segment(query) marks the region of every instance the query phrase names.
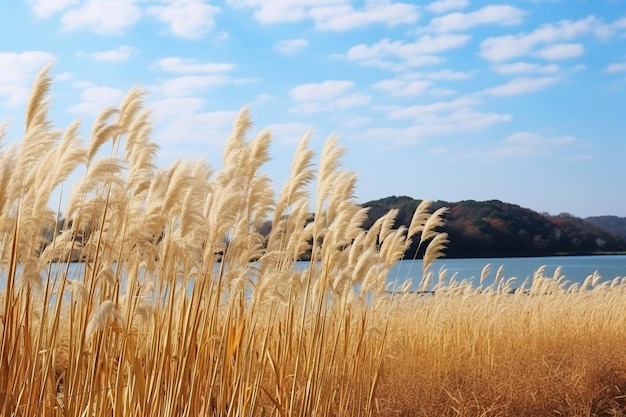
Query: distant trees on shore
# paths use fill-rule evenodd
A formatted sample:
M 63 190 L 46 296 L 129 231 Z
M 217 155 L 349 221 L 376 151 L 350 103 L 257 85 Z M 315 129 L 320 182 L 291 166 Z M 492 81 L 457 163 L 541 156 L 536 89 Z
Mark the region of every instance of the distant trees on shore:
M 434 204 L 434 208 L 445 206 L 450 209 L 445 218 L 445 230 L 451 239 L 445 254 L 449 257 L 486 257 L 543 256 L 566 254 L 576 255 L 621 252 L 626 252 L 626 241 L 620 236 L 583 219 L 565 213 L 553 216 L 539 213 L 530 209 L 496 200 L 482 201 L 467 200 L 458 202 L 449 202 L 439 201 Z M 393 208 L 399 211 L 394 227 L 408 224 L 410 217 L 420 201 L 406 196 L 391 196 L 362 204 L 370 209 L 367 228 L 382 214 Z M 406 259 L 415 257 L 416 245 L 412 245 L 405 254 Z

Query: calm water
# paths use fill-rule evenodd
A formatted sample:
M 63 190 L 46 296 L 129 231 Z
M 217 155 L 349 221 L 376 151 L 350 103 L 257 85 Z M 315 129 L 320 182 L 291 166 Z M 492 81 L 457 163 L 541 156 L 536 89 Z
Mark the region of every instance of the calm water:
M 491 272 L 484 285 L 489 285 L 493 280 L 499 267 L 504 266 L 503 273 L 505 278 L 516 278 L 516 282 L 520 284 L 527 278 L 532 277 L 533 273 L 541 266 L 545 266 L 545 276 L 552 276 L 557 266 L 562 268 L 561 274 L 571 283 L 582 283 L 586 277 L 596 271 L 602 276 L 601 281 L 611 280 L 616 277 L 626 276 L 626 255 L 608 255 L 604 256 L 575 256 L 518 258 L 439 259 L 434 262 L 433 269 L 436 276 L 441 268 L 445 268 L 448 280 L 455 274 L 457 281 L 465 279 L 478 283 L 483 267 L 489 263 Z M 392 283 L 397 280 L 402 282 L 410 277 L 416 283 L 420 282 L 422 263 L 420 259 L 415 261 L 400 261 L 390 270 L 388 282 Z M 69 279 L 79 279 L 84 270 L 84 264 L 70 264 Z M 6 287 L 6 275 L 3 271 L 0 275 L 0 290 Z M 304 268 L 308 267 L 308 262 L 298 262 L 297 268 Z
M 484 266 L 489 264 L 491 272 L 484 284 L 487 285 L 492 282 L 499 267 L 503 265 L 503 277 L 508 278 L 516 278 L 516 282 L 520 284 L 527 278 L 531 278 L 536 270 L 542 266 L 546 266 L 544 276 L 552 276 L 557 267 L 561 267 L 561 274 L 565 275 L 565 279 L 571 283 L 582 283 L 587 276 L 597 271 L 602 277 L 600 282 L 611 280 L 616 277 L 626 277 L 626 255 L 599 255 L 597 256 L 566 256 L 511 258 L 442 259 L 436 260 L 433 265 L 433 271 L 437 274 L 441 268 L 445 268 L 447 277 L 451 278 L 456 272 L 458 281 L 464 279 L 474 282 L 478 282 Z M 420 260 L 415 261 L 400 261 L 391 271 L 389 277 L 390 283 L 396 279 L 402 281 L 408 277 L 420 281 L 422 264 Z

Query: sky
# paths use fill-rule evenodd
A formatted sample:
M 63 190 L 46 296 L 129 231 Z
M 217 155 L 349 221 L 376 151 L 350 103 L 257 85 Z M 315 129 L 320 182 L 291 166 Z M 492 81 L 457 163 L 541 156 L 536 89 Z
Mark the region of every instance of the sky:
M 360 203 L 392 195 L 447 201 L 496 199 L 552 214 L 566 212 L 577 216 L 610 215 L 626 216 L 626 191 L 622 174 L 626 159 L 626 0 L 512 0 L 508 1 L 444 0 L 433 1 L 351 0 L 11 0 L 0 4 L 0 120 L 10 124 L 3 144 L 21 140 L 24 109 L 34 77 L 46 65 L 54 61 L 51 118 L 60 130 L 80 118 L 85 143 L 96 114 L 106 106 L 118 105 L 129 88 L 136 85 L 146 90 L 146 106 L 152 110 L 154 125 L 153 139 L 160 147 L 157 164 L 165 168 L 176 159 L 205 159 L 216 169 L 220 168 L 223 145 L 241 108 L 249 107 L 254 124 L 250 138 L 267 128 L 272 131 L 271 161 L 263 168 L 279 190 L 286 179 L 297 142 L 311 130 L 311 147 L 319 154 L 328 137 L 335 134 L 346 151 L 341 167 L 359 175 L 354 199 Z

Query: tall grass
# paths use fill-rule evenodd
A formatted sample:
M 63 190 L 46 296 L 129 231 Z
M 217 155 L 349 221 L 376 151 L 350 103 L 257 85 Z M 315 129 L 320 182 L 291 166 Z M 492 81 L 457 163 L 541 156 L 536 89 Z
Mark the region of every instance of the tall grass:
M 0 169 L 0 247 L 6 279 L 2 305 L 0 394 L 2 415 L 122 415 L 126 416 L 231 415 L 370 415 L 384 352 L 388 307 L 377 300 L 385 291 L 386 272 L 402 255 L 411 237 L 403 230 L 391 230 L 392 216 L 384 218 L 372 232 L 360 228 L 367 212 L 352 201 L 356 177 L 338 168 L 343 151 L 332 138 L 325 144 L 316 173 L 307 136 L 301 141 L 293 160 L 291 177 L 275 199 L 270 178 L 258 173 L 269 157 L 270 132 L 263 132 L 251 140 L 246 137 L 251 124 L 247 110 L 241 111 L 224 150 L 222 170 L 215 173 L 202 161 L 176 161 L 167 169 L 157 169 L 154 162 L 158 146 L 150 141 L 150 121 L 139 90 L 131 90 L 118 108 L 105 109 L 96 119 L 86 147 L 78 137 L 79 123 L 74 123 L 64 131 L 56 131 L 47 117 L 50 80 L 47 68 L 37 77 L 26 113 L 26 127 L 22 142 L 3 151 Z M 85 174 L 74 187 L 64 210 L 48 208 L 53 191 L 81 166 Z M 69 261 L 77 256 L 86 263 L 82 275 L 72 276 Z M 307 251 L 313 260 L 307 270 L 295 270 L 294 263 Z M 307 188 L 317 177 L 317 200 L 311 204 Z M 273 222 L 268 236 L 258 233 L 262 223 Z M 313 217 L 308 210 L 312 204 L 317 208 Z
M 527 289 L 510 294 L 510 283 L 499 278 L 491 288 L 474 288 L 433 274 L 429 265 L 444 249 L 447 236 L 440 230 L 445 209 L 429 214 L 427 202 L 419 206 L 408 228 L 393 229 L 395 211 L 381 217 L 367 232 L 361 226 L 368 212 L 352 201 L 356 176 L 339 168 L 343 151 L 332 137 L 327 141 L 316 169 L 306 135 L 293 158 L 290 178 L 275 197 L 270 179 L 259 172 L 269 157 L 270 132 L 248 139 L 250 116 L 242 110 L 224 149 L 222 170 L 214 172 L 202 161 L 176 161 L 166 170 L 154 166 L 158 147 L 150 141 L 151 125 L 140 90 L 131 89 L 118 108 L 105 109 L 96 119 L 86 146 L 79 138 L 78 122 L 59 132 L 47 118 L 50 78 L 45 68 L 36 80 L 27 110 L 23 141 L 0 152 L 0 262 L 7 280 L 0 299 L 0 414 L 8 416 L 336 416 L 409 415 L 624 415 L 626 376 L 620 348 L 626 341 L 623 283 L 597 286 L 593 277 L 581 288 L 567 287 L 560 277 L 544 278 L 540 270 Z M 388 270 L 401 257 L 413 238 L 425 247 L 423 289 L 435 286 L 434 296 L 411 293 L 407 284 L 390 291 L 386 284 Z M 66 207 L 50 208 L 52 195 L 73 171 L 85 173 L 73 188 Z M 294 264 L 306 252 L 313 261 L 303 271 Z M 79 256 L 85 264 L 78 275 L 68 261 Z M 317 180 L 316 201 L 312 202 L 307 190 Z M 259 232 L 266 221 L 272 221 L 268 235 Z

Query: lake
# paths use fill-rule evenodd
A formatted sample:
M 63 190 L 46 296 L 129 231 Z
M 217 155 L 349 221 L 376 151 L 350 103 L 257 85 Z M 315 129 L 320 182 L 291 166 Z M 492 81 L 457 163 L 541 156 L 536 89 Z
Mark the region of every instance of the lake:
M 489 285 L 493 280 L 499 267 L 503 266 L 503 277 L 508 278 L 516 278 L 517 285 L 521 284 L 526 278 L 530 278 L 539 267 L 545 266 L 545 276 L 552 276 L 557 266 L 562 268 L 561 274 L 571 283 L 582 283 L 586 277 L 596 271 L 603 277 L 599 282 L 612 280 L 613 278 L 626 276 L 626 255 L 598 255 L 594 256 L 563 256 L 541 257 L 503 258 L 437 259 L 433 264 L 432 269 L 435 274 L 434 282 L 441 268 L 447 269 L 446 275 L 449 280 L 455 273 L 457 281 L 465 279 L 477 284 L 483 267 L 489 263 L 491 272 L 488 278 L 484 281 L 483 285 Z M 402 282 L 411 277 L 415 283 L 414 288 L 418 285 L 421 278 L 421 273 L 422 264 L 421 260 L 405 260 L 397 263 L 390 271 L 387 281 L 391 284 L 395 281 Z M 77 263 L 70 266 L 70 279 L 80 279 L 82 264 Z M 3 270 L 0 274 L 0 290 L 6 288 L 6 274 Z M 297 269 L 305 268 L 310 264 L 307 262 L 297 262 Z
M 441 268 L 446 268 L 448 279 L 457 273 L 457 281 L 465 279 L 478 283 L 483 267 L 488 264 L 490 265 L 490 274 L 483 284 L 488 285 L 493 282 L 499 267 L 503 266 L 503 277 L 508 278 L 517 278 L 515 283 L 520 284 L 527 278 L 531 278 L 536 270 L 542 266 L 545 266 L 544 276 L 553 276 L 557 267 L 561 267 L 561 273 L 569 283 L 581 283 L 590 275 L 597 271 L 601 276 L 600 282 L 609 281 L 616 277 L 626 277 L 626 255 L 594 255 L 592 256 L 562 256 L 540 257 L 494 258 L 448 259 L 444 258 L 436 260 L 431 267 L 436 276 Z M 389 282 L 393 282 L 397 278 L 401 281 L 409 277 L 420 281 L 422 264 L 421 260 L 412 261 L 405 260 L 399 262 L 391 270 L 389 276 Z

